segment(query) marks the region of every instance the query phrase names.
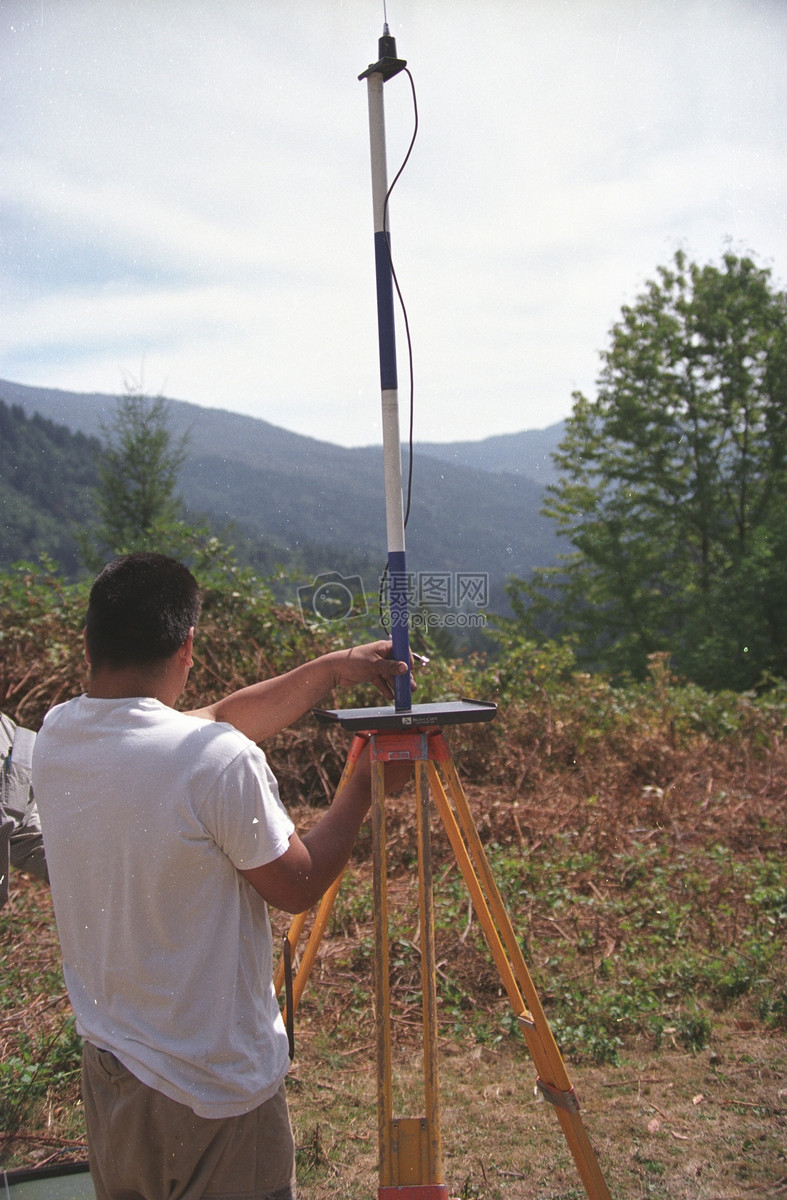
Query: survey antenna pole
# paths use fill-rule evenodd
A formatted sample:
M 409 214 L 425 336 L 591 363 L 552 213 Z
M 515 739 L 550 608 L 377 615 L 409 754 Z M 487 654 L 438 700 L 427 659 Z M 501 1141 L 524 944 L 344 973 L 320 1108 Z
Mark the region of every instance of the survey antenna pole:
M 358 77 L 367 81 L 370 137 L 379 353 L 380 368 L 390 619 L 394 658 L 410 664 L 409 615 L 402 480 L 401 445 L 399 426 L 398 392 L 392 267 L 387 199 L 388 191 L 383 90 L 385 81 L 405 68 L 406 62 L 397 58 L 395 40 L 390 34 L 386 22 L 383 35 L 378 40 L 378 60 Z M 394 678 L 395 708 L 401 712 L 412 709 L 410 672 Z

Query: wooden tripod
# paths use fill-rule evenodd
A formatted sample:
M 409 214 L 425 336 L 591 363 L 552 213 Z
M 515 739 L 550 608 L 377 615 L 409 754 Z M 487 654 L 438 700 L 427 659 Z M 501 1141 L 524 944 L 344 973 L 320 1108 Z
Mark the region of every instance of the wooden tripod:
M 430 793 L 443 824 L 501 980 L 518 1021 L 537 1073 L 536 1086 L 553 1106 L 590 1200 L 611 1200 L 580 1114 L 580 1105 L 544 1013 L 489 865 L 447 744 L 440 728 L 356 732 L 339 787 L 347 782 L 363 749 L 369 743 L 372 757 L 372 816 L 375 930 L 375 974 L 379 1172 L 378 1200 L 449 1200 L 443 1179 L 438 1075 L 436 973 L 430 837 Z M 418 849 L 422 995 L 424 1116 L 393 1117 L 384 763 L 393 760 L 407 760 L 414 763 Z M 341 882 L 340 877 L 322 899 L 292 989 L 292 1012 L 297 1008 Z M 296 915 L 285 937 L 288 953 L 293 956 L 305 924 L 306 914 Z M 281 963 L 273 983 L 279 992 L 285 977 Z

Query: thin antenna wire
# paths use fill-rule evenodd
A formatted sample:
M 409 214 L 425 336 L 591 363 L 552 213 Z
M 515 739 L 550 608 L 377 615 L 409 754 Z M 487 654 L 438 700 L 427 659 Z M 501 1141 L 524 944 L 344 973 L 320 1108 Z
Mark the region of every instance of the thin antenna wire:
M 407 165 L 417 137 L 419 124 L 417 98 L 413 76 L 406 66 L 403 70 L 410 82 L 413 101 L 414 125 L 410 144 L 401 165 L 388 189 L 384 202 L 383 217 L 383 229 L 386 235 L 386 242 L 392 276 L 399 301 L 404 321 L 408 352 L 410 387 L 408 461 L 408 479 L 407 494 L 404 518 L 404 525 L 406 529 L 409 516 L 412 492 L 413 462 L 414 400 L 414 376 L 412 342 L 407 311 L 392 258 L 391 244 L 387 226 L 389 201 L 393 190 Z
M 404 159 L 386 193 L 383 209 L 383 228 L 391 272 L 404 321 L 408 352 L 410 388 L 409 411 L 408 466 L 408 478 L 405 511 L 403 524 L 406 529 L 409 517 L 412 493 L 413 469 L 414 411 L 414 374 L 413 353 L 408 314 L 393 262 L 390 237 L 387 224 L 389 199 L 393 190 L 408 162 L 416 140 L 419 124 L 417 99 L 414 81 L 411 72 L 405 67 L 404 72 L 409 78 L 413 100 L 414 126 L 410 143 Z M 388 633 L 388 624 L 385 616 L 383 600 L 388 573 L 388 565 L 386 564 L 381 578 L 378 599 L 380 623 L 384 631 Z

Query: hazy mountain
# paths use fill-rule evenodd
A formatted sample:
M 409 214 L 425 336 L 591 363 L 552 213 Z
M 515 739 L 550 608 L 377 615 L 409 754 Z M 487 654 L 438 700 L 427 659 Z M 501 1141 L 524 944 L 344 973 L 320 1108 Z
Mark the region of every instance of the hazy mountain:
M 513 434 L 497 435 L 478 441 L 442 443 L 423 442 L 417 445 L 418 452 L 460 466 L 468 466 L 492 472 L 508 472 L 527 477 L 543 487 L 557 479 L 551 455 L 562 439 L 566 422 L 560 422 L 540 430 L 529 430 Z
M 180 491 L 192 516 L 207 516 L 216 525 L 233 524 L 233 541 L 243 555 L 266 545 L 315 571 L 359 571 L 370 590 L 386 558 L 382 452 L 381 447 L 347 448 L 295 434 L 263 420 L 170 399 L 167 407 L 173 435 L 188 434 L 188 457 L 181 472 Z M 539 513 L 550 448 L 558 443 L 562 426 L 547 430 L 500 436 L 477 442 L 415 445 L 412 494 L 407 531 L 408 567 L 415 572 L 486 572 L 497 597 L 508 574 L 525 575 L 535 566 L 551 563 L 559 551 L 553 528 Z M 0 381 L 0 399 L 79 433 L 100 438 L 103 425 L 111 428 L 118 398 L 103 394 L 79 394 Z M 408 463 L 404 454 L 405 483 Z

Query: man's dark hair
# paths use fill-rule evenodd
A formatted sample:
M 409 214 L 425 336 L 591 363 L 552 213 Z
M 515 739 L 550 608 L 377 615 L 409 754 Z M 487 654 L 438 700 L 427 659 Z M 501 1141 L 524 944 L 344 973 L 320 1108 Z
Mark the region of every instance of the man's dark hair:
M 168 658 L 183 645 L 191 627 L 196 626 L 201 611 L 201 599 L 198 584 L 187 567 L 173 559 L 157 553 L 137 552 L 118 558 L 106 565 L 96 579 L 91 589 L 86 622 L 86 641 L 93 669 L 106 665 L 117 667 L 147 666 Z

